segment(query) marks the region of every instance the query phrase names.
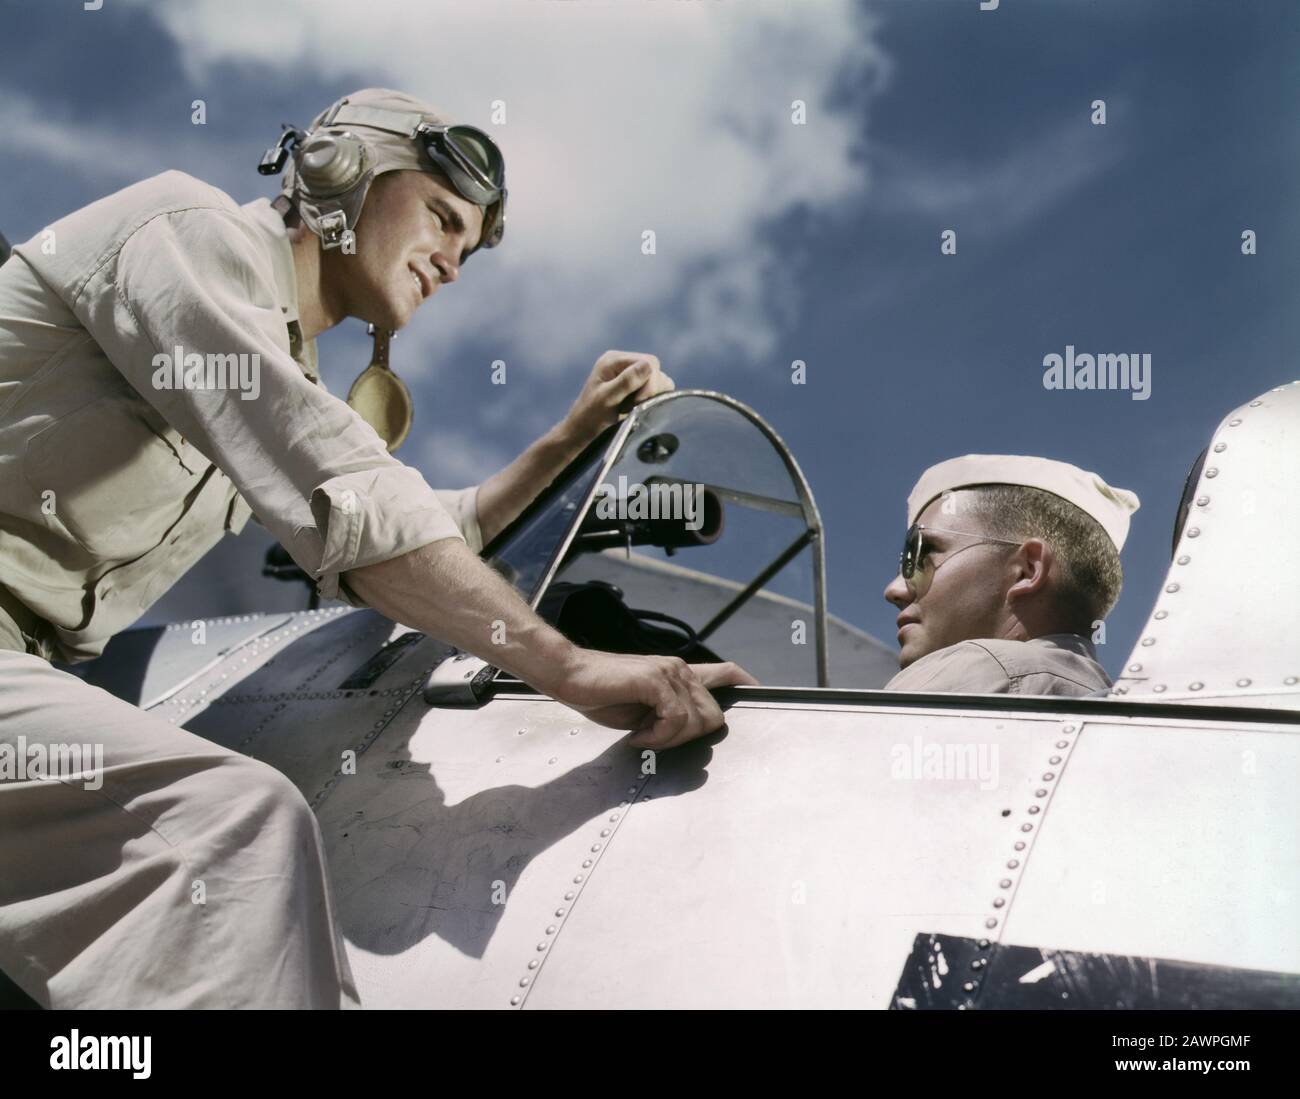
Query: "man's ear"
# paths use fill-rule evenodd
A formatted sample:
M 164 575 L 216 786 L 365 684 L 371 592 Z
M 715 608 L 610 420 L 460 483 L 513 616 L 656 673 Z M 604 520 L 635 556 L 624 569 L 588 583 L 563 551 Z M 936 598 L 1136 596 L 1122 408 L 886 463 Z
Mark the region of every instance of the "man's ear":
M 1016 577 L 1007 592 L 1007 601 L 1043 592 L 1047 589 L 1056 567 L 1056 556 L 1050 544 L 1039 538 L 1032 538 L 1026 540 L 1012 557 L 1010 567 L 1016 571 Z

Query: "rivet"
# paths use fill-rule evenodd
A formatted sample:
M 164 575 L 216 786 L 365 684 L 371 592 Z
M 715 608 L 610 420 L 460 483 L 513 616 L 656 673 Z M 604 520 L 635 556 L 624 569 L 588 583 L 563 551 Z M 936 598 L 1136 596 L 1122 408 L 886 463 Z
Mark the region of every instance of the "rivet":
M 1166 686 L 1163 684 L 1157 684 L 1152 688 L 1154 693 L 1162 693 L 1166 690 Z
M 973 992 L 976 987 L 974 983 L 968 981 L 963 984 L 963 990 L 968 993 Z
M 1012 884 L 1011 879 L 1005 878 L 999 882 L 999 887 L 1003 889 L 1008 889 Z
M 1159 610 L 1153 615 L 1154 619 L 1158 620 L 1162 620 L 1168 617 L 1168 612 L 1165 610 Z
M 615 813 L 608 818 L 611 822 L 615 822 L 619 819 L 619 815 Z
M 591 850 L 593 852 L 599 852 L 603 845 L 598 843 L 592 845 Z
M 539 952 L 543 952 L 548 948 L 548 944 L 545 940 L 541 942 L 539 942 L 536 948 Z
M 636 791 L 636 786 L 628 787 L 627 794 L 629 796 L 635 795 Z
M 1216 453 L 1222 453 L 1226 448 L 1226 444 L 1221 442 L 1214 445 L 1213 450 Z
M 519 983 L 521 987 L 527 987 L 530 983 L 530 978 L 526 976 L 521 978 Z
M 1032 823 L 1027 822 L 1021 825 L 1021 831 L 1026 833 L 1031 831 L 1033 826 Z
M 517 735 L 521 736 L 525 734 L 526 730 L 522 728 L 521 728 L 517 730 Z
M 573 891 L 569 891 L 564 894 L 564 898 L 566 901 L 570 901 L 574 899 L 577 894 Z
M 1141 640 L 1140 644 L 1144 647 L 1149 647 L 1155 644 L 1155 639 L 1152 637 L 1146 637 Z
M 1204 684 L 1199 681 L 1194 681 L 1188 685 L 1191 690 L 1199 690 L 1203 688 Z
M 1064 749 L 1068 747 L 1068 741 L 1063 740 L 1056 742 L 1055 746 L 1059 749 Z
M 593 860 L 589 859 L 585 859 L 582 864 L 583 868 L 589 868 L 593 864 Z
M 972 961 L 971 966 L 972 970 L 979 970 L 985 967 L 986 963 L 986 959 L 978 958 Z
M 1006 865 L 1010 869 L 1016 869 L 1019 865 L 1019 860 L 1014 858 L 1009 860 Z
M 1196 505 L 1202 507 L 1207 506 L 1210 501 L 1210 496 L 1202 495 L 1195 500 Z
M 1247 687 L 1251 684 L 1251 680 L 1248 678 L 1241 678 L 1236 681 L 1236 685 L 1239 687 Z
M 1228 426 L 1238 426 L 1243 421 L 1239 418 L 1234 418 L 1229 421 Z
M 1190 557 L 1187 555 L 1181 555 L 1176 559 L 1178 565 L 1187 565 L 1190 561 Z
M 585 876 L 581 874 L 575 876 L 573 880 L 575 884 L 581 883 L 583 881 Z
M 1142 665 L 1139 663 L 1134 663 L 1129 666 L 1129 671 L 1135 673 L 1142 671 Z
M 991 929 L 995 928 L 999 921 L 995 918 L 991 917 L 985 920 L 985 924 L 986 928 Z
M 1063 732 L 1068 733 L 1072 733 L 1076 730 L 1076 726 L 1073 724 L 1067 724 L 1063 726 Z
M 1035 797 L 1041 798 L 1046 796 L 1047 792 L 1046 789 L 1039 789 L 1035 791 Z M 1031 807 L 1031 812 L 1035 807 Z
M 1257 407 L 1261 405 L 1263 401 L 1255 400 L 1249 403 L 1249 407 Z
M 1191 527 L 1186 532 L 1186 536 L 1189 538 L 1195 538 L 1199 536 L 1200 530 L 1196 527 Z
M 579 730 L 576 728 L 572 728 L 568 731 L 570 736 L 574 736 L 578 735 Z
M 1014 850 L 1019 851 L 1023 851 L 1027 844 L 1023 841 L 1017 841 L 1014 845 Z
M 552 924 L 547 927 L 545 931 L 546 935 L 554 935 L 557 930 L 557 925 Z
M 549 757 L 548 764 L 554 765 L 557 761 L 557 757 Z
M 510 1002 L 512 1006 L 517 1006 L 521 1001 L 521 997 L 517 995 L 512 997 Z
M 1180 590 L 1180 586 L 1177 582 L 1173 582 L 1165 586 L 1165 591 L 1168 593 L 1175 593 Z
M 1053 772 L 1047 772 L 1043 774 L 1042 779 L 1044 781 L 1052 781 L 1055 776 Z
M 529 961 L 528 966 L 529 969 L 535 969 L 539 967 L 540 963 L 540 959 L 533 959 Z
M 504 756 L 499 756 L 495 758 L 498 764 L 504 760 Z
M 1295 685 L 1298 681 L 1296 676 L 1289 676 L 1284 679 L 1284 685 Z
M 1032 815 L 1033 814 L 1037 814 L 1040 810 L 1040 806 L 1036 805 L 1032 805 L 1028 807 L 1028 813 Z
M 558 908 L 555 912 L 555 916 L 558 918 L 562 918 L 566 913 L 568 909 L 562 908 Z
M 1061 762 L 1062 757 L 1058 756 L 1053 756 L 1049 758 L 1049 764 L 1055 765 Z
M 603 829 L 600 834 L 602 837 L 606 837 L 611 834 L 611 829 Z
M 1217 477 L 1218 469 L 1213 467 L 1205 470 L 1205 477 L 1211 479 Z
M 982 950 L 988 949 L 990 942 L 987 938 L 983 938 L 977 941 L 977 947 Z
M 1002 908 L 1005 904 L 1005 898 L 999 896 L 993 899 L 992 903 L 995 908 Z

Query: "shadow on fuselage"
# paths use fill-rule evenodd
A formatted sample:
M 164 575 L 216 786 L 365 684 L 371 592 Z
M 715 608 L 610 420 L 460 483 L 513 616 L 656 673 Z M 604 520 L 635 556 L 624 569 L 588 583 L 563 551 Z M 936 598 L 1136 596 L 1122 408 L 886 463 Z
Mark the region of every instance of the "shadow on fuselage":
M 348 941 L 368 951 L 386 955 L 402 953 L 433 934 L 470 957 L 482 958 L 527 866 L 548 848 L 621 805 L 630 785 L 640 782 L 642 754 L 619 739 L 596 757 L 537 787 L 512 784 L 484 789 L 450 806 L 430 765 L 412 762 L 407 742 L 416 723 L 408 723 L 401 746 L 389 745 L 381 780 L 392 788 L 379 802 L 381 809 L 356 810 L 327 842 L 340 922 Z M 663 796 L 675 796 L 698 789 L 707 781 L 713 746 L 726 734 L 721 732 L 671 750 L 672 789 Z

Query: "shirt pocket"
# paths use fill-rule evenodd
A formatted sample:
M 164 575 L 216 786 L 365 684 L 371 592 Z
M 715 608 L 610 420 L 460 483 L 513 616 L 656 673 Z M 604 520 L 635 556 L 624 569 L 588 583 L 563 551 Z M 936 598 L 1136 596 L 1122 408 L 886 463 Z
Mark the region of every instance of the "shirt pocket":
M 88 553 L 102 561 L 133 560 L 159 545 L 187 507 L 189 494 L 198 484 L 208 462 L 136 396 L 106 395 L 65 415 L 38 431 L 25 445 L 24 476 L 48 522 L 55 521 Z

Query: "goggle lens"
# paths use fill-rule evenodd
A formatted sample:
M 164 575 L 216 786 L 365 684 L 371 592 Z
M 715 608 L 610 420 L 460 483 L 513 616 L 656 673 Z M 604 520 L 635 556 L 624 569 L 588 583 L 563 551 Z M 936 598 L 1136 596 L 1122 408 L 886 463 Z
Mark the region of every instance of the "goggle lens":
M 500 242 L 504 231 L 506 198 L 504 158 L 499 148 L 489 135 L 475 127 L 457 124 L 445 127 L 429 126 L 423 129 L 425 149 L 431 161 L 444 171 L 463 198 L 485 208 L 484 221 L 480 247 L 494 247 Z

